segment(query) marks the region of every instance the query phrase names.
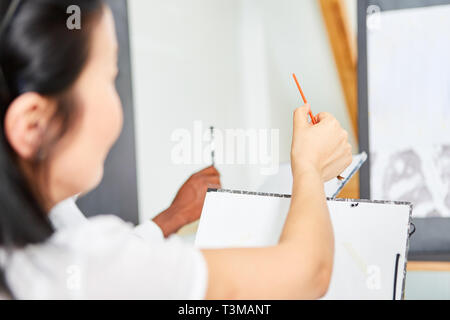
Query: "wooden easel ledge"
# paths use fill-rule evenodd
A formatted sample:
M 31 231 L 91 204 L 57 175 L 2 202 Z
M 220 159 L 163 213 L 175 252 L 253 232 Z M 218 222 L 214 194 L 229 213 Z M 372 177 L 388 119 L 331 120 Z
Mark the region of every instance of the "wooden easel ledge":
M 407 271 L 424 271 L 443 272 L 450 272 L 450 262 L 429 262 L 413 261 L 407 263 Z

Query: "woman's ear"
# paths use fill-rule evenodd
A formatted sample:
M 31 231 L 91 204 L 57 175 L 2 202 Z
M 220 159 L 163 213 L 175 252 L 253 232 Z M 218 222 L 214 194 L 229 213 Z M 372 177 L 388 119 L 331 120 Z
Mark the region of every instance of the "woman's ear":
M 53 114 L 55 103 L 50 99 L 33 92 L 29 92 L 21 95 L 14 100 L 8 108 L 5 118 L 4 124 L 6 137 L 13 150 L 22 158 L 26 160 L 31 159 L 35 155 L 42 143 L 43 138 L 43 134 L 46 130 L 50 119 Z

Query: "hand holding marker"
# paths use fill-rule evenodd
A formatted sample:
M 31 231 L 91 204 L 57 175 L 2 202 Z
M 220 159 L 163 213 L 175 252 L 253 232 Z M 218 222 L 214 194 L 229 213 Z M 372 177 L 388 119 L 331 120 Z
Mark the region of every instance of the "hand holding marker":
M 215 149 L 214 132 L 214 128 L 212 125 L 210 128 L 211 141 L 210 146 L 211 144 L 211 156 L 212 166 L 215 166 Z
M 304 103 L 304 104 L 308 104 L 308 103 L 299 83 L 295 74 L 294 72 L 293 76 Z M 311 123 L 314 125 L 318 123 L 317 122 L 311 111 L 309 111 L 309 115 L 311 119 Z M 341 176 L 339 176 L 336 178 L 340 181 L 344 180 L 345 179 Z

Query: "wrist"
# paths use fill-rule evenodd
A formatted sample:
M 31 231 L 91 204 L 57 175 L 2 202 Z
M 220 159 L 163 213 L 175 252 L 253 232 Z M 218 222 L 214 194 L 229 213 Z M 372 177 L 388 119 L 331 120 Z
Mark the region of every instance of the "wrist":
M 172 206 L 167 209 L 154 218 L 153 220 L 161 229 L 165 237 L 167 237 L 175 233 L 182 227 L 187 223 L 183 220 L 183 215 L 177 210 Z
M 294 198 L 294 194 L 297 197 L 302 194 L 304 195 L 308 193 L 313 190 L 320 190 L 317 188 L 324 189 L 324 180 L 322 175 L 318 169 L 315 166 L 309 165 L 302 166 L 304 165 L 296 167 L 295 172 L 293 169 L 293 179 L 292 194 L 292 198 Z
M 301 176 L 308 175 L 318 175 L 322 180 L 322 175 L 319 169 L 312 162 L 304 161 L 292 161 L 292 171 L 294 180 L 301 177 Z

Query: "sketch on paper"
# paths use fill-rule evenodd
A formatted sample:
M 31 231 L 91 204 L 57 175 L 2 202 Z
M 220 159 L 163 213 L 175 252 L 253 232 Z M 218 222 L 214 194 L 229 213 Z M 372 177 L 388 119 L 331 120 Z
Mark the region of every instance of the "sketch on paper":
M 389 11 L 379 13 L 377 28 L 369 28 L 367 38 L 368 56 L 369 129 L 371 168 L 371 199 L 409 201 L 414 203 L 414 217 L 450 217 L 450 58 L 450 41 L 441 41 L 449 38 L 448 33 L 450 29 L 450 5 Z
M 414 215 L 417 217 L 446 217 L 450 215 L 450 145 L 436 147 L 434 151 L 422 152 L 412 149 L 389 153 L 382 158 L 375 156 L 372 165 L 373 170 L 372 175 L 380 174 L 379 178 L 374 178 L 378 186 L 383 199 L 392 199 L 408 201 L 414 203 Z

